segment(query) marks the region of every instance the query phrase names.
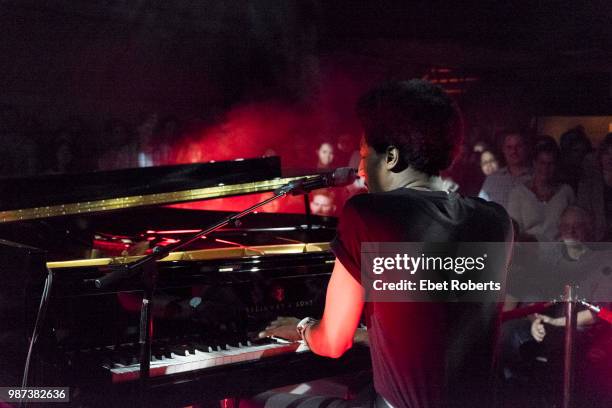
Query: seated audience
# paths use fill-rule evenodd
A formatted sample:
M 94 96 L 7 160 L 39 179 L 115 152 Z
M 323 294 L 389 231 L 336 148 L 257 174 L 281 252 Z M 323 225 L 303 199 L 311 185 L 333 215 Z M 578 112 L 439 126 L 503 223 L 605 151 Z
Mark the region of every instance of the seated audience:
M 149 113 L 142 116 L 142 119 L 137 127 L 138 151 L 138 167 L 148 167 L 155 166 L 153 154 L 154 150 L 153 141 L 154 131 L 158 123 L 158 115 L 155 113 Z
M 181 136 L 181 125 L 179 120 L 175 116 L 169 115 L 160 120 L 152 139 L 153 145 L 153 161 L 154 165 L 166 165 L 171 163 L 171 146 L 179 140 Z
M 601 299 L 601 294 L 597 294 L 598 288 L 606 286 L 603 281 L 608 279 L 605 275 L 605 269 L 612 260 L 609 250 L 593 249 L 588 244 L 592 238 L 591 216 L 584 209 L 572 205 L 562 213 L 559 225 L 559 238 L 561 242 L 539 247 L 535 253 L 531 253 L 531 259 L 513 259 L 513 275 L 516 271 L 514 267 L 517 262 L 525 269 L 523 280 L 519 283 L 515 280 L 508 290 L 515 299 L 519 299 L 524 303 L 508 314 L 520 315 L 521 308 L 525 306 L 535 306 L 525 302 L 531 300 L 540 302 L 558 299 L 567 284 L 577 285 L 578 295 L 587 299 Z M 506 379 L 530 375 L 536 383 L 535 388 L 545 386 L 544 392 L 551 398 L 559 392 L 563 358 L 563 341 L 565 321 L 563 303 L 559 303 L 546 306 L 538 313 L 525 317 L 505 321 L 502 327 L 501 343 L 502 347 L 504 372 Z M 582 369 L 589 364 L 588 355 L 592 343 L 598 330 L 594 330 L 598 319 L 592 312 L 580 306 L 577 316 L 578 332 L 575 349 L 580 355 L 576 369 Z M 537 361 L 551 376 L 542 383 L 538 375 L 536 363 Z M 579 398 L 589 397 L 585 393 Z
M 338 167 L 350 167 L 357 168 L 359 163 L 360 156 L 359 155 L 358 138 L 354 137 L 349 133 L 344 132 L 338 137 L 336 145 L 335 160 L 334 160 Z
M 457 191 L 464 196 L 476 196 L 482 187 L 485 177 L 480 168 L 478 161 L 479 153 L 473 151 L 471 147 L 464 144 L 461 149 L 457 157 L 449 168 L 441 173 L 442 177 L 449 183 L 454 184 L 452 191 Z M 449 190 L 445 188 L 444 190 Z
M 138 153 L 138 147 L 133 141 L 129 127 L 125 122 L 118 120 L 110 120 L 105 125 L 103 132 L 103 141 L 105 149 L 98 159 L 98 170 L 111 170 L 138 167 L 137 157 Z
M 594 218 L 594 239 L 598 241 L 602 240 L 607 241 L 612 241 L 612 133 L 609 133 L 599 147 L 598 152 L 599 165 L 597 171 L 592 174 L 585 175 L 579 184 L 577 203 L 591 213 Z
M 501 168 L 496 172 L 486 177 L 479 194 L 480 198 L 498 203 L 507 209 L 509 195 L 513 188 L 526 182 L 531 179 L 531 170 L 528 163 L 528 147 L 525 134 L 517 132 L 512 132 L 506 131 L 501 134 L 502 140 L 502 151 L 506 166 Z
M 548 148 L 558 149 L 558 145 L 556 141 L 552 136 L 544 134 L 540 134 L 540 135 L 535 136 L 533 143 L 534 150 L 547 147 Z
M 583 166 L 585 158 L 592 150 L 592 146 L 582 127 L 577 127 L 567 131 L 561 136 L 560 141 L 561 156 L 560 165 L 560 181 L 570 185 L 577 193 L 578 185 L 582 177 L 584 167 Z
M 553 241 L 557 239 L 559 217 L 566 208 L 574 202 L 575 198 L 573 191 L 569 185 L 555 182 L 558 158 L 558 150 L 549 144 L 544 143 L 537 148 L 533 163 L 533 178 L 525 184 L 519 184 L 510 192 L 507 206 L 509 214 L 519 225 L 520 234 L 539 241 Z
M 77 150 L 75 146 L 75 142 L 72 138 L 70 132 L 64 129 L 60 129 L 57 133 L 52 143 L 50 154 L 48 158 L 50 162 L 46 171 L 47 174 L 60 174 L 76 172 L 80 170 L 78 164 Z

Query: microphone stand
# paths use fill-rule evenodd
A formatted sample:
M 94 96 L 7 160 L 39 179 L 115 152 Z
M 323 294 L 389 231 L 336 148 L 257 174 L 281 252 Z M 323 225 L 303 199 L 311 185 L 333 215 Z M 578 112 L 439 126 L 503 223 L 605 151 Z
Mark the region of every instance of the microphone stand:
M 304 205 L 306 217 L 307 228 L 309 231 L 312 230 L 312 212 L 310 206 L 310 196 L 308 193 L 304 194 L 303 195 Z
M 153 248 L 152 253 L 130 264 L 125 265 L 119 269 L 109 273 L 102 277 L 94 280 L 95 288 L 104 289 L 116 283 L 137 275 L 140 271 L 144 290 L 140 314 L 139 340 L 140 352 L 139 360 L 140 370 L 140 400 L 141 406 L 148 406 L 148 396 L 146 392 L 150 377 L 150 362 L 153 324 L 152 303 L 158 274 L 156 261 L 163 259 L 170 253 L 184 247 L 205 236 L 229 224 L 239 225 L 239 220 L 257 209 L 273 201 L 290 193 L 294 195 L 307 194 L 309 178 L 301 178 L 290 182 L 274 191 L 273 196 L 238 213 L 227 217 L 172 246 L 157 246 Z
M 576 321 L 577 317 L 576 310 L 575 288 L 571 285 L 566 285 L 564 293 L 565 309 L 565 316 L 566 320 L 564 342 L 564 359 L 563 382 L 563 391 L 562 408 L 572 408 L 572 403 L 573 375 L 572 375 L 574 359 L 574 339 L 576 331 Z

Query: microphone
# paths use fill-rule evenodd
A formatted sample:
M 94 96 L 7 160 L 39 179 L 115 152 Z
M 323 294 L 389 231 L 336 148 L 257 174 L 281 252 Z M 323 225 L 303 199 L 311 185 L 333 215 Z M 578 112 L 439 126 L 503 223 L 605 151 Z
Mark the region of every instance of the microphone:
M 312 177 L 295 180 L 275 190 L 275 194 L 289 194 L 296 195 L 305 194 L 317 189 L 332 187 L 339 187 L 349 185 L 353 183 L 358 178 L 356 169 L 348 167 L 342 167 L 330 172 L 323 173 Z

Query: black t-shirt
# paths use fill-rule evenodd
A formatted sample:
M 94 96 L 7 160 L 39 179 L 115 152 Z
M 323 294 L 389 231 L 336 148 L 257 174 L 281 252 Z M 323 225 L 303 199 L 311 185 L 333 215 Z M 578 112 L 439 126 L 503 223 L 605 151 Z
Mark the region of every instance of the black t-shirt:
M 492 390 L 488 388 L 494 362 L 494 352 L 501 304 L 493 303 L 465 303 L 367 302 L 365 309 L 371 348 L 375 387 L 378 393 L 396 407 L 463 407 L 490 406 Z M 401 188 L 390 192 L 363 194 L 352 197 L 346 204 L 338 226 L 337 236 L 332 242 L 332 251 L 357 281 L 361 282 L 360 258 L 361 242 L 504 242 L 511 240 L 512 230 L 509 217 L 501 206 L 476 198 L 468 198 L 452 193 Z

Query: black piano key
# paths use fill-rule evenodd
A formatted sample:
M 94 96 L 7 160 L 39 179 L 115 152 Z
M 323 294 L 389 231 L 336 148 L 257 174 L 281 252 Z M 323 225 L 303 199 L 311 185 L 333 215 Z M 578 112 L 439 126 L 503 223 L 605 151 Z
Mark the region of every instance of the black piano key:
M 160 358 L 161 360 L 161 357 L 170 358 L 171 358 L 172 351 L 168 349 L 168 348 L 164 346 L 160 346 L 156 351 L 156 354 L 160 356 Z
M 231 339 L 227 341 L 226 340 L 225 344 L 230 346 L 233 347 L 239 347 L 240 340 L 236 339 Z
M 189 343 L 185 344 L 185 347 L 190 354 L 195 354 L 196 349 L 198 348 L 195 343 L 191 342 L 187 342 Z
M 194 354 L 195 352 L 195 347 L 190 343 L 192 342 L 187 342 L 183 341 L 183 343 L 179 346 L 182 348 L 189 354 Z
M 139 355 L 135 354 L 130 354 L 128 358 L 128 364 L 131 365 L 138 364 L 140 359 Z
M 250 340 L 250 343 L 255 346 L 271 344 L 275 343 L 277 342 L 273 339 L 266 337 L 264 338 L 255 338 Z
M 101 366 L 105 368 L 109 369 L 113 367 L 113 364 L 112 359 L 107 356 L 102 356 L 101 359 Z
M 113 364 L 127 365 L 128 363 L 126 357 L 119 353 L 115 352 L 111 354 L 110 360 L 111 360 Z
M 167 348 L 173 353 L 177 355 L 183 356 L 187 356 L 188 355 L 188 351 L 187 348 L 180 346 L 171 346 Z

